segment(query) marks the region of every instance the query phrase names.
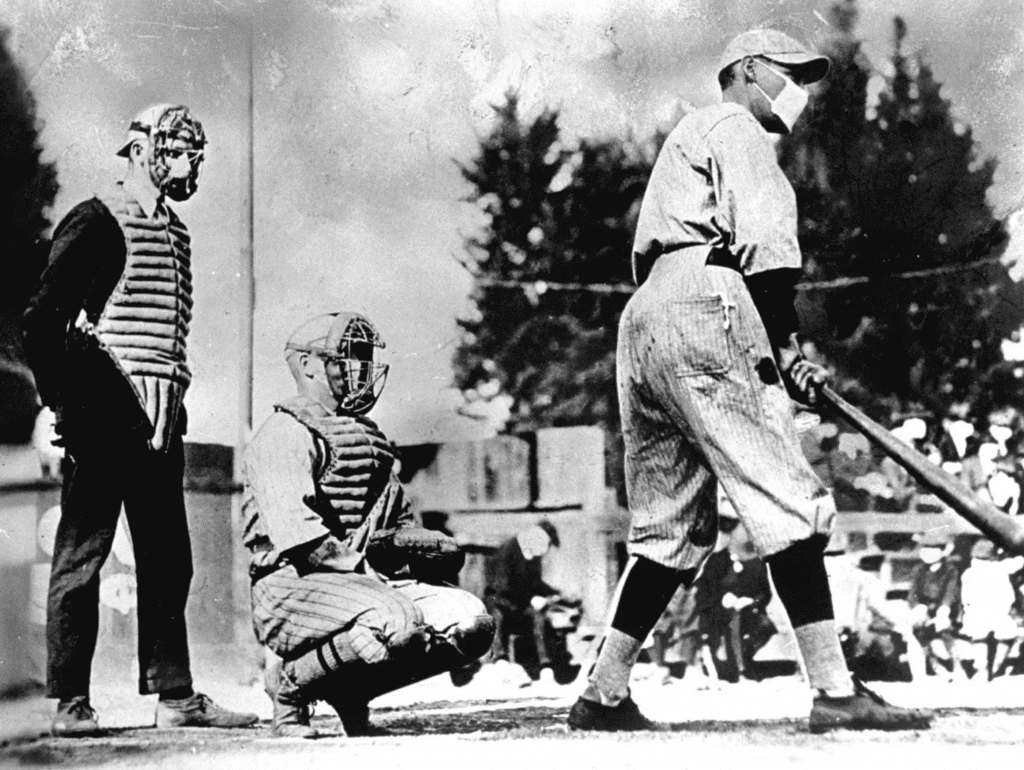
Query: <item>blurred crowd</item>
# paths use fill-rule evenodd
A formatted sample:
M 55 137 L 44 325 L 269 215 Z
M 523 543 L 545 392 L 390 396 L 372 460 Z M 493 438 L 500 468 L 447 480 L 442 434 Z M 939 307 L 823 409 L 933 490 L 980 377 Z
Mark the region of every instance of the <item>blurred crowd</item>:
M 991 410 L 982 418 L 968 419 L 967 408 L 954 406 L 942 420 L 916 415 L 897 418 L 892 433 L 953 475 L 975 492 L 1008 513 L 1016 515 L 1020 510 L 1021 487 L 1024 482 L 1024 416 L 1012 406 Z M 865 437 L 851 428 L 834 422 L 821 422 L 802 432 L 802 443 L 805 454 L 826 485 L 832 488 L 840 511 L 870 511 L 899 513 L 908 511 L 935 512 L 944 510 L 943 504 L 927 490 L 919 489 L 906 470 L 879 450 L 872 448 Z
M 971 535 L 952 537 L 941 527 L 915 536 L 916 554 L 903 557 L 910 572 L 907 580 L 893 580 L 891 554 L 871 550 L 850 551 L 845 532 L 834 533 L 826 552 L 836 618 L 850 669 L 863 680 L 916 681 L 936 677 L 950 682 L 988 681 L 1001 676 L 1024 673 L 1024 557 L 1009 557 L 984 538 Z M 784 671 L 777 661 L 756 659 L 757 654 L 778 631 L 767 610 L 773 594 L 765 564 L 754 551 L 742 525 L 733 516 L 721 516 L 718 545 L 692 588 L 679 590 L 648 640 L 645 657 L 660 670 L 664 685 L 684 681 L 699 688 L 715 687 L 720 681 L 758 680 Z
M 936 677 L 952 681 L 981 681 L 1024 672 L 1024 557 L 1009 557 L 982 536 L 950 532 L 945 517 L 936 517 L 933 527 L 926 522 L 914 534 L 897 525 L 892 533 L 849 537 L 841 524 L 829 542 L 827 556 L 837 620 L 850 668 L 863 679 L 911 681 Z M 756 555 L 727 498 L 721 495 L 719 544 L 692 588 L 678 592 L 649 640 L 646 654 L 668 684 L 684 678 L 705 687 L 719 680 L 757 679 L 765 675 L 764 663 L 754 658 L 776 631 L 767 610 L 772 594 L 764 562 Z M 1021 487 L 1024 482 L 1024 415 L 1008 406 L 973 420 L 954 408 L 943 420 L 908 414 L 895 420 L 892 433 L 958 478 L 975 493 L 1013 516 L 1021 512 Z M 833 491 L 840 512 L 934 514 L 949 510 L 937 497 L 917 485 L 908 472 L 848 425 L 810 419 L 802 424 L 802 446 L 816 471 Z
M 968 535 L 952 537 L 941 527 L 918 534 L 915 559 L 905 588 L 885 574 L 887 554 L 849 552 L 842 532 L 832 538 L 826 556 L 833 588 L 837 624 L 841 629 L 845 652 L 852 670 L 864 679 L 899 680 L 906 681 L 937 677 L 950 681 L 989 681 L 1002 675 L 1024 673 L 1024 557 L 1005 555 L 984 537 Z

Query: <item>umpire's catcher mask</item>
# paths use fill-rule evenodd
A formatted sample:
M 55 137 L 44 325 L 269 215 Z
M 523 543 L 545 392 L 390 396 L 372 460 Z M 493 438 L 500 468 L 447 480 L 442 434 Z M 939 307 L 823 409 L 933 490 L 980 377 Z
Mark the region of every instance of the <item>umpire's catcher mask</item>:
M 351 414 L 364 414 L 370 411 L 376 403 L 382 391 L 389 366 L 380 362 L 380 352 L 386 346 L 371 321 L 360 315 L 349 311 L 331 315 L 332 320 L 325 337 L 315 338 L 306 345 L 290 340 L 285 349 L 309 353 L 323 360 L 329 386 L 338 403 L 339 411 Z
M 186 106 L 173 104 L 160 104 L 146 108 L 131 121 L 126 142 L 116 154 L 129 158 L 132 145 L 137 141 L 143 141 L 148 149 L 148 163 L 150 179 L 163 194 L 175 201 L 185 201 L 196 192 L 205 150 L 206 140 L 204 131 L 200 122 L 191 116 Z

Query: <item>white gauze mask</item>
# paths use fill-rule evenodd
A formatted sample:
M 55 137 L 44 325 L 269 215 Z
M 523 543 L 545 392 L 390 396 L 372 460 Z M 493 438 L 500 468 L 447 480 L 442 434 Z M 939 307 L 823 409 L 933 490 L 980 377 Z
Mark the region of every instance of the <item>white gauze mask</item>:
M 781 77 L 785 83 L 781 92 L 773 100 L 755 81 L 754 86 L 762 93 L 769 102 L 772 113 L 778 117 L 786 127 L 788 131 L 792 131 L 793 127 L 808 103 L 809 95 L 806 90 L 798 86 L 788 77 L 777 70 L 764 64 L 759 61 L 758 63 Z

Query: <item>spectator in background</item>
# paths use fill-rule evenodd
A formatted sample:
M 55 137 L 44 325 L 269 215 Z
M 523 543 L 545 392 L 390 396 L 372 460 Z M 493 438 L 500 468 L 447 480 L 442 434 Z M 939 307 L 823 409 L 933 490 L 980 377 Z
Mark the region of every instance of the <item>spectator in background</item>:
M 537 660 L 534 667 L 531 654 L 527 659 L 543 684 L 556 681 L 555 658 L 563 651 L 550 649 L 551 617 L 556 608 L 577 607 L 577 621 L 580 601 L 563 597 L 559 590 L 547 584 L 542 577 L 543 557 L 554 547 L 558 547 L 560 542 L 557 530 L 549 521 L 542 520 L 501 544 L 487 565 L 487 585 L 483 602 L 497 623 L 491 654 L 493 663 L 501 667 L 507 666 L 515 653 L 510 648 L 510 636 L 531 638 Z
M 1000 559 L 992 542 L 983 538 L 975 542 L 971 550 L 971 563 L 961 577 L 961 594 L 963 609 L 962 636 L 972 643 L 976 679 L 984 672 L 986 681 L 998 676 L 1012 644 L 1019 634 L 1019 628 L 1011 613 L 1016 599 L 1015 590 L 1010 577 L 1024 566 L 1024 557 Z
M 942 421 L 942 432 L 938 443 L 941 453 L 943 469 L 954 475 L 961 474 L 963 458 L 967 455 L 968 439 L 974 434 L 975 429 L 972 423 L 963 418 L 959 405 L 955 405 L 949 409 L 946 417 Z
M 956 633 L 960 615 L 961 601 L 959 564 L 952 556 L 953 543 L 942 530 L 930 530 L 917 537 L 920 563 L 914 568 L 907 600 L 910 607 L 913 634 L 923 649 L 935 675 L 940 665 L 954 679 L 966 679 L 956 648 Z
M 992 448 L 982 451 L 982 447 L 986 445 L 980 435 L 973 433 L 965 441 L 965 453 L 961 464 L 960 479 L 971 491 L 987 500 L 991 499 L 988 489 L 988 482 L 990 471 L 994 470 Z M 995 445 L 988 444 L 989 448 Z
M 752 670 L 753 657 L 778 630 L 767 615 L 766 609 L 773 595 L 766 564 L 758 555 L 746 530 L 739 524 L 733 532 L 728 548 L 731 563 L 722 576 L 720 588 L 722 594 L 720 604 L 725 609 L 728 620 L 727 655 L 730 671 L 739 681 L 757 679 Z
M 858 559 L 859 588 L 854 613 L 854 626 L 857 642 L 854 650 L 855 662 L 854 670 L 865 677 L 889 681 L 906 679 L 907 674 L 915 681 L 926 677 L 926 663 L 925 654 L 912 631 L 910 616 L 906 602 L 888 599 L 880 573 L 885 556 L 881 554 L 869 554 Z
M 842 511 L 867 511 L 871 493 L 856 481 L 873 472 L 873 462 L 870 450 L 870 445 L 866 437 L 859 433 L 844 432 L 838 435 L 832 468 L 834 479 L 834 495 L 838 509 Z

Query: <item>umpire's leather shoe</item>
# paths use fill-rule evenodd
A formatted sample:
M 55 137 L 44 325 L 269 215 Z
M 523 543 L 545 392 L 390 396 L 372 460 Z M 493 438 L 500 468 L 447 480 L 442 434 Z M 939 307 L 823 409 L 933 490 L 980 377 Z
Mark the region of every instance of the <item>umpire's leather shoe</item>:
M 579 697 L 570 710 L 567 722 L 570 728 L 576 730 L 607 731 L 638 731 L 659 730 L 658 725 L 644 716 L 630 696 L 628 696 L 616 706 L 608 706 Z
M 172 700 L 162 700 L 158 702 L 156 713 L 156 727 L 161 728 L 186 727 L 207 727 L 232 728 L 249 726 L 258 722 L 258 716 L 252 713 L 234 712 L 219 706 L 203 693 L 195 693 L 188 698 Z
M 815 697 L 809 720 L 810 731 L 815 734 L 838 729 L 859 730 L 921 730 L 930 728 L 932 713 L 927 710 L 896 707 L 888 703 L 855 679 L 855 693 L 850 697 L 829 697 L 822 695 Z
M 61 700 L 58 704 L 51 726 L 52 735 L 60 737 L 82 736 L 96 733 L 99 729 L 96 712 L 92 709 L 88 696 L 77 696 L 67 700 Z

